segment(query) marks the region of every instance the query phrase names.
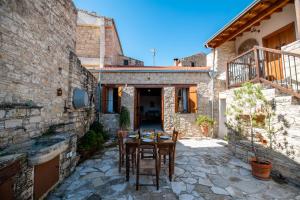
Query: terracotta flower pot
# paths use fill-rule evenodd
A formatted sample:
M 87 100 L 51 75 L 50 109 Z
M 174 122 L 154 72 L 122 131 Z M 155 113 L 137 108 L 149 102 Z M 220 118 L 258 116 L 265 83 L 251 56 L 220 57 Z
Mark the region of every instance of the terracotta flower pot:
M 208 136 L 209 130 L 209 126 L 205 124 L 204 124 L 200 126 L 202 132 L 204 136 Z
M 270 175 L 272 167 L 272 166 L 271 162 L 263 160 L 259 161 L 256 160 L 256 158 L 252 158 L 250 161 L 250 162 L 252 169 L 252 175 L 256 178 L 262 180 L 270 180 Z

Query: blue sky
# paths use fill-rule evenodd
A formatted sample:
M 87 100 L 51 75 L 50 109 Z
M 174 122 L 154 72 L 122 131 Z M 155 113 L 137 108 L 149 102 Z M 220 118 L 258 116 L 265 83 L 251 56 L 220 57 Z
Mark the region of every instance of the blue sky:
M 125 55 L 145 61 L 145 65 L 152 65 L 152 55 L 149 49 L 157 48 L 156 65 L 164 66 L 173 64 L 173 58 L 177 57 L 181 58 L 187 56 L 200 52 L 210 52 L 204 46 L 205 41 L 211 37 L 215 33 L 252 2 L 254 0 L 73 0 L 77 8 L 98 12 L 97 14 L 113 18 L 115 19 L 123 49 Z

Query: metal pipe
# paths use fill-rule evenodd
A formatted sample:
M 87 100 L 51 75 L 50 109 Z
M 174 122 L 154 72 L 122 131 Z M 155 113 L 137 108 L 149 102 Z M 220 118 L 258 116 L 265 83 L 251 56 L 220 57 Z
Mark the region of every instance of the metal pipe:
M 214 75 L 215 71 L 215 48 L 213 48 L 213 68 L 212 73 L 213 73 L 211 77 L 212 79 L 212 106 L 211 110 L 212 112 L 211 115 L 213 120 L 214 116 L 214 83 L 215 73 Z M 212 127 L 212 137 L 214 133 L 214 127 Z

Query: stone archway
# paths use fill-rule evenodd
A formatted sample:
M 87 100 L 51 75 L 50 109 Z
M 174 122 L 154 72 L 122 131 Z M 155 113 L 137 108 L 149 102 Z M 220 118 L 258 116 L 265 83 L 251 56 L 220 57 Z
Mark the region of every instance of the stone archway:
M 238 50 L 238 54 L 241 54 L 251 49 L 255 46 L 259 45 L 258 41 L 256 39 L 252 38 L 246 40 L 239 46 Z

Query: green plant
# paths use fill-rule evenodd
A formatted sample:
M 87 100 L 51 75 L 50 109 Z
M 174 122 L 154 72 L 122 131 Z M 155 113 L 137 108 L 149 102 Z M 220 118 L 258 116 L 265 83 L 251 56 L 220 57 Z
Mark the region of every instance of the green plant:
M 199 115 L 196 120 L 196 123 L 201 126 L 207 126 L 212 127 L 215 123 L 215 121 L 211 118 L 205 115 Z
M 89 130 L 81 139 L 79 146 L 79 150 L 80 149 L 88 151 L 98 150 L 98 149 L 102 148 L 102 146 L 104 142 L 103 136 L 94 132 L 95 131 Z
M 129 128 L 130 126 L 130 114 L 127 108 L 123 106 L 122 105 L 119 119 L 119 122 L 120 128 L 124 130 L 125 128 L 125 130 Z
M 94 131 L 97 134 L 99 134 L 103 136 L 104 141 L 107 141 L 109 138 L 109 134 L 105 131 L 103 126 L 100 122 L 96 121 L 94 121 L 90 126 L 90 130 Z
M 263 94 L 260 86 L 248 82 L 243 84 L 241 88 L 234 90 L 234 95 L 233 100 L 227 110 L 228 119 L 226 124 L 229 128 L 235 132 L 241 133 L 247 135 L 250 131 L 251 143 L 252 150 L 257 158 L 257 152 L 254 146 L 254 128 L 256 124 L 255 119 L 256 114 L 256 110 L 260 108 L 264 104 L 266 103 L 266 99 Z
M 261 86 L 250 83 L 244 83 L 241 88 L 234 90 L 234 94 L 233 101 L 229 105 L 226 112 L 227 118 L 226 126 L 236 135 L 240 138 L 244 136 L 248 137 L 250 132 L 251 142 L 251 146 L 252 150 L 255 155 L 255 158 L 259 163 L 260 157 L 254 144 L 254 137 L 258 137 L 263 144 L 268 144 L 270 149 L 272 149 L 274 144 L 282 150 L 285 148 L 288 149 L 286 153 L 289 155 L 294 153 L 293 148 L 288 146 L 287 140 L 283 136 L 283 144 L 276 138 L 280 134 L 287 136 L 287 129 L 289 125 L 287 121 L 283 115 L 278 115 L 277 118 L 275 113 L 276 105 L 274 100 L 270 102 L 266 99 L 262 92 Z M 258 116 L 264 115 L 263 123 L 257 122 Z M 268 136 L 269 142 L 263 139 L 263 135 L 265 132 Z

